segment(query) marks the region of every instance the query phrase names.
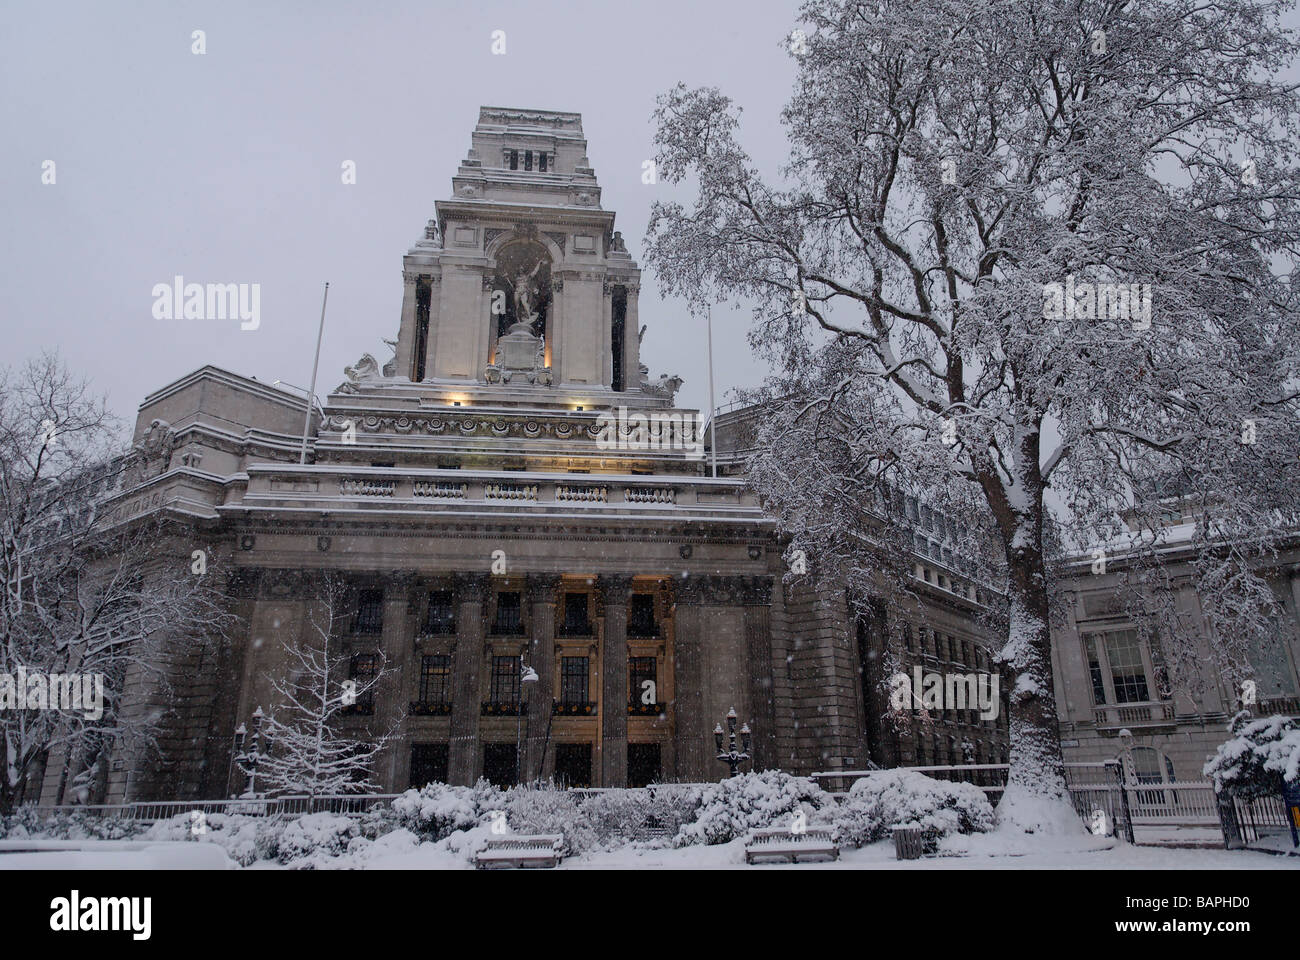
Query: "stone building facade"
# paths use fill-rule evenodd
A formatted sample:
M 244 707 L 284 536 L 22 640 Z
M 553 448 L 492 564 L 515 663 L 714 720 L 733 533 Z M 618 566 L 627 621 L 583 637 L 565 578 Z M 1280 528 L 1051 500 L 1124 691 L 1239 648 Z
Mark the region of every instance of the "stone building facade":
M 377 686 L 346 721 L 357 738 L 397 731 L 371 775 L 386 793 L 433 780 L 465 783 L 550 777 L 582 787 L 715 780 L 727 770 L 715 757 L 713 729 L 733 707 L 753 731 L 753 766 L 801 773 L 903 763 L 957 763 L 1006 759 L 1005 719 L 978 723 L 956 713 L 881 729 L 880 652 L 891 645 L 903 660 L 987 669 L 987 644 L 976 622 L 980 598 L 939 548 L 916 569 L 925 604 L 913 631 L 854 617 L 844 589 L 825 571 L 790 582 L 774 527 L 732 460 L 719 477 L 708 470 L 699 411 L 675 406 L 676 376 L 650 377 L 640 361 L 639 270 L 605 209 L 578 114 L 484 107 L 451 190 L 402 262 L 403 301 L 394 356 L 385 365 L 364 356 L 309 415 L 302 395 L 208 366 L 150 393 L 139 408 L 134 459 L 149 466 L 103 492 L 105 526 L 165 515 L 176 533 L 158 552 L 178 564 L 203 548 L 240 625 L 229 639 L 206 638 L 164 665 L 168 686 L 137 684 L 127 692 L 130 709 L 162 709 L 167 725 L 157 753 L 115 757 L 98 800 L 222 798 L 245 788 L 232 759 L 235 729 L 278 707 L 272 681 L 287 670 L 284 645 L 308 642 L 328 575 L 347 583 L 333 633 L 356 678 L 381 669 Z M 51 756 L 41 799 L 62 802 L 70 764 Z

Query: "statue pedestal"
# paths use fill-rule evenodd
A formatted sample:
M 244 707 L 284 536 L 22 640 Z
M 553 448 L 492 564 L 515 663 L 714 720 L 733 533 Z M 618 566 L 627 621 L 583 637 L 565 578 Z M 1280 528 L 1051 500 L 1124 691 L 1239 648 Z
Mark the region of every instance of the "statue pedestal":
M 487 378 L 492 383 L 497 377 L 509 383 L 516 374 L 522 373 L 529 382 L 549 385 L 551 381 L 550 368 L 545 366 L 543 339 L 532 334 L 529 322 L 516 322 L 497 342 L 496 362 L 488 367 Z

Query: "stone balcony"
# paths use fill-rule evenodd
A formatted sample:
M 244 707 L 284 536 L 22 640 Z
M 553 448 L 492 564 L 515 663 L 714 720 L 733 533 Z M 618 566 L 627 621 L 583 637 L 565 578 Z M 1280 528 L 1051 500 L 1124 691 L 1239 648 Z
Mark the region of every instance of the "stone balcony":
M 404 513 L 606 517 L 627 517 L 771 523 L 743 480 L 677 475 L 582 474 L 315 465 L 255 464 L 247 468 L 247 488 L 229 497 L 220 511 L 316 511 L 334 514 L 388 512 Z
M 1147 702 L 1100 706 L 1094 709 L 1094 725 L 1101 729 L 1131 727 L 1171 726 L 1175 723 L 1174 705 L 1171 701 L 1153 701 Z

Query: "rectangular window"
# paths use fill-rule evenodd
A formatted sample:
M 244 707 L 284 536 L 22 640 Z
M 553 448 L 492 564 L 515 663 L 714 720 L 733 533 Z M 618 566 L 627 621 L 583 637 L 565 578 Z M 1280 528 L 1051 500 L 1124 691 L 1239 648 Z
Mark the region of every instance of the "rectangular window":
M 588 598 L 586 593 L 565 593 L 564 598 L 564 617 L 561 634 L 567 636 L 583 636 L 590 635 L 592 631 L 588 616 Z
M 1111 676 L 1117 703 L 1128 703 L 1145 702 L 1150 699 L 1146 674 L 1140 644 L 1135 631 L 1125 630 L 1105 634 L 1105 651 L 1110 666 Z
M 430 782 L 446 783 L 448 778 L 449 754 L 449 747 L 447 743 L 418 743 L 412 745 L 411 749 L 409 786 L 418 790 Z
M 589 701 L 589 657 L 562 657 L 561 688 L 561 702 L 567 705 L 584 704 Z
M 658 781 L 661 776 L 661 749 L 659 743 L 629 743 L 627 747 L 627 776 L 628 786 L 634 788 L 647 786 Z
M 539 172 L 547 172 L 548 168 L 548 155 L 544 152 L 539 152 L 538 156 L 539 168 Z
M 1087 635 L 1085 641 L 1088 664 L 1092 687 L 1094 705 L 1099 706 L 1106 704 L 1106 696 L 1103 675 L 1098 653 L 1095 635 Z
M 428 593 L 428 605 L 424 633 L 428 635 L 447 635 L 455 633 L 455 620 L 452 591 L 446 590 L 435 590 Z
M 646 657 L 630 657 L 628 661 L 629 665 L 629 699 L 631 705 L 637 712 L 653 710 L 656 703 L 661 702 L 657 686 L 657 658 L 652 656 Z
M 526 150 L 524 156 L 524 167 L 525 171 L 531 171 L 533 166 L 533 154 L 531 150 Z
M 358 605 L 352 630 L 353 634 L 378 634 L 382 632 L 383 607 L 383 589 L 361 589 L 358 595 Z
M 656 635 L 657 629 L 655 621 L 654 596 L 646 594 L 634 594 L 631 599 L 631 606 L 628 624 L 628 636 L 633 637 L 652 637 Z
M 591 786 L 592 758 L 591 743 L 558 743 L 555 748 L 555 779 L 560 786 L 574 788 L 587 788 Z
M 509 162 L 509 169 L 514 170 L 518 169 L 518 150 L 508 150 Z
M 521 612 L 521 594 L 516 591 L 505 591 L 497 594 L 496 618 L 493 627 L 493 633 L 499 635 L 520 635 L 523 631 Z
M 514 743 L 485 743 L 483 747 L 483 777 L 498 788 L 507 788 L 515 785 L 518 781 L 518 745 Z
M 445 707 L 450 705 L 450 682 L 451 672 L 449 655 L 426 655 L 421 658 L 419 697 L 419 704 L 430 707 Z
M 495 707 L 518 707 L 520 694 L 521 669 L 519 659 L 513 656 L 493 656 L 490 689 L 490 702 Z
M 355 703 L 344 707 L 345 712 L 363 715 L 372 715 L 374 711 L 374 684 L 378 671 L 378 654 L 356 654 L 351 657 L 349 668 L 349 678 L 355 682 Z

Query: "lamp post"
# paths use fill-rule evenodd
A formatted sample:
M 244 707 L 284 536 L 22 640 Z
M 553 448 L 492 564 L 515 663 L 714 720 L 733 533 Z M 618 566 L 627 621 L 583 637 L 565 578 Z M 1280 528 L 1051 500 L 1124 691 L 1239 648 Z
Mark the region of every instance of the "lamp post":
M 248 785 L 243 797 L 255 799 L 256 777 L 257 767 L 261 757 L 260 746 L 260 727 L 265 715 L 259 705 L 252 716 L 253 729 L 251 749 L 246 749 L 248 738 L 247 728 L 242 723 L 235 731 L 235 748 L 232 760 L 248 778 Z
M 736 729 L 737 715 L 733 707 L 728 713 L 726 718 L 728 723 L 728 748 L 724 750 L 724 732 L 720 723 L 715 726 L 714 732 L 716 747 L 718 751 L 717 759 L 728 764 L 731 777 L 735 777 L 742 762 L 750 759 L 751 733 L 747 723 L 741 726 L 741 750 L 737 751 Z
M 524 684 L 537 682 L 539 678 L 534 669 L 524 664 L 524 656 L 521 652 L 520 657 L 521 685 L 520 696 L 516 705 L 517 727 L 516 762 L 516 778 L 519 783 L 523 783 L 522 756 L 522 743 L 521 728 L 526 700 L 524 696 Z

